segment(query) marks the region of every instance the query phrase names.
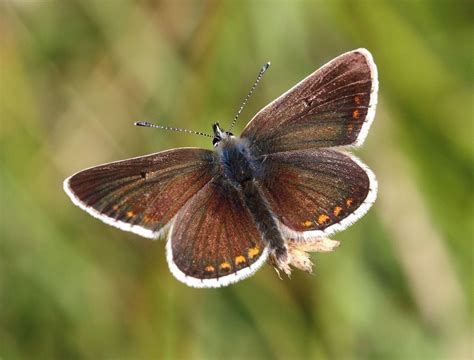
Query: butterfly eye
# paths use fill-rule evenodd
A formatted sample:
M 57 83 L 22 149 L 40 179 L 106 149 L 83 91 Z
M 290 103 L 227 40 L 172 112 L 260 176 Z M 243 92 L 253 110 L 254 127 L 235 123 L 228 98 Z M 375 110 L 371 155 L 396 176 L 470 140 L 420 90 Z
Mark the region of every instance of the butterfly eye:
M 216 147 L 218 143 L 221 139 L 216 137 L 213 139 L 213 146 Z

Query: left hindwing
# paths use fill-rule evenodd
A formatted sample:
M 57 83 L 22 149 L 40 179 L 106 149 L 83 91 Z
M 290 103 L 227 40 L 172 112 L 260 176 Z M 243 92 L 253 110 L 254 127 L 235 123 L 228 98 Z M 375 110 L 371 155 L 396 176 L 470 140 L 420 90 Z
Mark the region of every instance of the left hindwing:
M 248 209 L 244 204 L 237 190 L 222 177 L 217 176 L 196 194 L 179 212 L 168 233 L 167 254 L 168 263 L 173 274 L 177 279 L 192 287 L 221 287 L 241 280 L 253 274 L 267 260 L 267 248 Z
M 298 239 L 307 239 L 327 236 L 337 231 L 342 230 L 364 215 L 375 201 L 377 189 L 377 184 L 374 174 L 361 162 L 353 156 L 335 150 L 323 149 L 275 153 L 265 157 L 263 174 L 258 180 L 263 190 L 264 195 L 278 220 L 286 237 Z

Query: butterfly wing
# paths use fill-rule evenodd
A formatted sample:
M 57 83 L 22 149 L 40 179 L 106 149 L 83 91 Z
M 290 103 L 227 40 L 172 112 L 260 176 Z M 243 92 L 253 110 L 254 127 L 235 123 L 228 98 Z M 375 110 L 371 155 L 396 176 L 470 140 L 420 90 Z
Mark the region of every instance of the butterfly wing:
M 192 197 L 211 180 L 215 172 L 215 161 L 213 152 L 208 150 L 193 148 L 183 148 L 165 151 L 150 155 L 106 164 L 90 168 L 72 175 L 64 181 L 64 189 L 75 204 L 95 217 L 113 226 L 150 238 L 156 238 L 160 236 L 161 232 L 188 200 Z
M 264 163 L 264 169 L 258 181 L 262 187 L 264 195 L 280 223 L 283 232 L 288 238 L 301 239 L 311 239 L 325 237 L 333 233 L 344 229 L 364 215 L 375 201 L 377 189 L 377 184 L 374 174 L 359 160 L 352 155 L 329 149 L 312 149 L 308 150 L 275 153 L 266 156 Z
M 359 49 L 344 54 L 331 61 L 303 80 L 257 113 L 244 130 L 241 137 L 248 139 L 254 154 L 259 155 L 285 151 L 346 145 L 360 146 L 365 139 L 375 113 L 378 89 L 377 70 L 370 52 L 365 49 Z
M 176 219 L 172 224 L 168 234 L 167 253 L 167 259 L 171 271 L 176 278 L 186 284 L 193 287 L 221 287 L 241 280 L 253 274 L 267 259 L 267 249 L 262 241 L 261 236 L 247 208 L 244 204 L 236 189 L 230 185 L 222 177 L 216 177 L 202 188 L 178 213 Z

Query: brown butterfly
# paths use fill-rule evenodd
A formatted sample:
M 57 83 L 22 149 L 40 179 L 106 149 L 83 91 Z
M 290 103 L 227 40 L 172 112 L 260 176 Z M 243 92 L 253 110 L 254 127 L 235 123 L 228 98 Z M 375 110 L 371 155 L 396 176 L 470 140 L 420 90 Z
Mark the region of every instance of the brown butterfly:
M 316 71 L 258 112 L 238 137 L 222 129 L 217 123 L 213 125 L 213 150 L 194 148 L 179 148 L 89 168 L 73 175 L 64 181 L 64 189 L 76 205 L 108 224 L 153 239 L 167 235 L 167 260 L 171 271 L 177 279 L 192 287 L 220 287 L 236 282 L 253 274 L 270 258 L 275 268 L 289 274 L 291 265 L 310 272 L 312 267 L 306 251 L 330 251 L 340 243 L 326 237 L 347 227 L 365 214 L 376 199 L 377 183 L 374 174 L 359 160 L 343 149 L 362 145 L 375 115 L 378 87 L 377 70 L 370 52 L 365 49 L 358 49 L 339 56 Z M 268 64 L 261 69 L 252 91 L 267 68 Z M 143 126 L 154 126 L 147 123 L 137 123 Z

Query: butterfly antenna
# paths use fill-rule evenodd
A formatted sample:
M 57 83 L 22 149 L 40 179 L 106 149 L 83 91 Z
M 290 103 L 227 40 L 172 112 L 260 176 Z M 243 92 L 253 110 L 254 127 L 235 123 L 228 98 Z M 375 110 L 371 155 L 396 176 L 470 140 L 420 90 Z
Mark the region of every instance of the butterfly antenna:
M 213 136 L 209 134 L 201 132 L 195 131 L 179 128 L 170 127 L 166 126 L 153 124 L 149 122 L 141 121 L 139 121 L 134 123 L 135 126 L 154 128 L 167 130 L 181 132 L 198 135 L 213 138 Z
M 264 64 L 260 70 L 258 75 L 254 83 L 249 92 L 244 99 L 236 115 L 235 116 L 229 129 L 229 133 L 231 131 L 240 115 L 247 102 L 257 86 L 260 80 L 266 71 L 269 67 L 271 63 L 267 62 L 268 63 Z

